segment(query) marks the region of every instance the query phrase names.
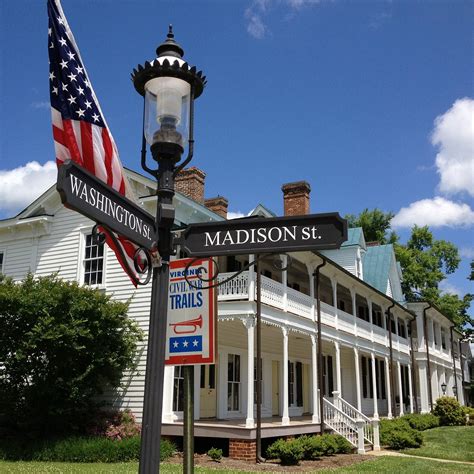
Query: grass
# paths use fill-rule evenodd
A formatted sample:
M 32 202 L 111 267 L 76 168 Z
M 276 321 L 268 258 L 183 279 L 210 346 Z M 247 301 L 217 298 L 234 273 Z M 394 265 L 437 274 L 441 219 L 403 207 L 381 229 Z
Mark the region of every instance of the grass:
M 420 448 L 414 449 L 407 449 L 401 452 L 409 454 L 426 457 L 430 457 L 440 459 L 448 459 L 452 460 L 474 462 L 474 426 L 458 426 L 448 427 L 446 426 L 423 431 L 424 444 Z
M 365 462 L 346 467 L 335 469 L 327 469 L 316 471 L 320 473 L 351 473 L 355 472 L 362 473 L 372 472 L 379 473 L 394 473 L 433 474 L 474 473 L 474 466 L 444 463 L 436 461 L 389 456 L 372 458 Z M 8 462 L 0 461 L 0 473 L 5 474 L 60 474 L 80 474 L 84 473 L 105 474 L 131 474 L 138 473 L 138 463 L 116 463 L 110 464 L 90 463 L 65 463 L 43 462 Z M 248 471 L 242 471 L 219 469 L 207 469 L 196 467 L 195 473 L 230 474 L 248 474 Z M 182 466 L 177 464 L 162 463 L 160 472 L 164 474 L 182 473 Z

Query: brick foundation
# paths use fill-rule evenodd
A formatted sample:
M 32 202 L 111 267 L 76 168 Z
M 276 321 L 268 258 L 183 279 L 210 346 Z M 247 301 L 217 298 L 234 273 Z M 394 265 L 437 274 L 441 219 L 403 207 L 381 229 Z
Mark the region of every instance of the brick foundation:
M 229 458 L 238 460 L 251 461 L 256 461 L 256 441 L 254 440 L 233 439 L 229 439 Z

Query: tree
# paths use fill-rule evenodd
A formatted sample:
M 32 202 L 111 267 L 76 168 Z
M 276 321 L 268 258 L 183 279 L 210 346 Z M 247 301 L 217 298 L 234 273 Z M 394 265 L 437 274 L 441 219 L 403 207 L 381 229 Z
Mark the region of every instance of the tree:
M 444 240 L 436 240 L 427 226 L 423 227 L 413 226 L 411 235 L 406 244 L 401 244 L 396 233 L 391 231 L 391 220 L 395 214 L 389 212 L 385 213 L 378 209 L 370 210 L 366 209 L 357 216 L 351 215 L 347 216 L 349 227 L 362 227 L 367 241 L 377 241 L 382 244 L 393 243 L 396 257 L 402 268 L 402 289 L 407 301 L 428 301 L 437 306 L 441 312 L 451 319 L 458 329 L 466 330 L 465 326 L 474 324 L 467 312 L 474 295 L 466 294 L 461 299 L 458 295 L 447 293 L 442 293 L 439 286 L 446 276 L 455 272 L 459 265 L 460 259 L 457 247 L 453 244 Z M 474 260 L 471 264 L 471 272 L 470 279 L 474 279 Z
M 10 277 L 0 276 L 0 413 L 6 416 L 12 427 L 26 431 L 38 430 L 44 433 L 55 433 L 87 423 L 98 403 L 98 398 L 106 390 L 119 386 L 124 370 L 133 369 L 137 345 L 142 338 L 142 332 L 134 321 L 127 318 L 128 303 L 114 301 L 99 291 L 61 280 L 55 275 L 37 278 L 30 274 L 21 282 L 14 282 Z
M 398 236 L 390 229 L 391 221 L 394 215 L 391 211 L 386 213 L 378 209 L 370 210 L 366 208 L 357 216 L 351 214 L 344 216 L 348 221 L 348 226 L 352 228 L 357 227 L 362 227 L 366 241 L 370 242 L 375 241 L 381 244 L 393 243 L 398 240 Z
M 470 264 L 471 269 L 470 272 L 470 276 L 468 278 L 469 280 L 474 281 L 474 260 L 472 260 Z

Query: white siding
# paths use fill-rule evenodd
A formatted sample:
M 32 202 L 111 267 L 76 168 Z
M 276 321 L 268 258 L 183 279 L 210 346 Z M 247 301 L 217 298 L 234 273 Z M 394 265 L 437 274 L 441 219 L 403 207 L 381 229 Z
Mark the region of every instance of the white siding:
M 353 247 L 342 248 L 338 250 L 329 250 L 321 251 L 321 255 L 322 254 L 326 256 L 333 261 L 344 268 L 348 271 L 357 276 L 357 268 L 356 264 L 357 260 L 357 256 L 358 246 L 351 246 Z

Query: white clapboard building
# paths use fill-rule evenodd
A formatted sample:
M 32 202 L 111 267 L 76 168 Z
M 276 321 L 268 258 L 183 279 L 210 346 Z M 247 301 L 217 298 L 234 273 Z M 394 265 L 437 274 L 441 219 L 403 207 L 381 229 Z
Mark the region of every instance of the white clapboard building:
M 413 412 L 428 412 L 445 388 L 447 395 L 456 396 L 464 403 L 464 388 L 469 382 L 469 372 L 461 368 L 460 333 L 452 329 L 452 323 L 436 308 L 427 303 L 405 304 L 400 284 L 401 274 L 392 246 L 366 242 L 361 228 L 349 229 L 348 239 L 339 250 L 291 253 L 291 265 L 285 270 L 288 257 L 281 255 L 282 265 L 276 266 L 270 257 L 261 266 L 263 400 L 262 405 L 262 438 L 320 432 L 320 414 L 318 408 L 318 390 L 324 393 L 324 419 L 326 427 L 341 432 L 356 445 L 357 420 L 364 420 L 365 444 L 377 444 L 370 426 L 381 417 L 391 417 Z M 148 327 L 151 286 L 134 288 L 109 249 L 96 246 L 91 238 L 92 221 L 63 207 L 54 186 L 16 216 L 0 221 L 0 271 L 20 281 L 29 271 L 38 276 L 58 272 L 60 277 L 100 288 L 122 301 L 131 300 L 129 314 L 146 331 Z M 195 367 L 195 436 L 228 439 L 230 456 L 245 458 L 255 452 L 256 422 L 255 397 L 255 325 L 256 303 L 254 266 L 218 288 L 218 364 Z M 177 225 L 226 219 L 227 199 L 220 197 L 204 200 L 204 172 L 191 168 L 179 174 L 175 199 Z M 181 367 L 168 366 L 165 372 L 163 419 L 163 433 L 170 436 L 182 436 L 183 380 Z M 140 350 L 139 373 L 125 377 L 122 388 L 108 397 L 115 407 L 130 408 L 141 419 L 146 355 L 146 340 Z M 282 186 L 285 215 L 309 214 L 310 187 L 305 181 Z M 155 185 L 152 180 L 128 170 L 127 174 L 142 206 L 154 215 L 156 206 Z M 322 321 L 323 385 L 318 387 L 316 307 L 314 273 L 318 265 L 321 276 L 321 313 Z M 254 258 L 249 256 L 219 258 L 221 281 Z M 266 217 L 275 216 L 262 205 L 257 205 L 252 214 Z

